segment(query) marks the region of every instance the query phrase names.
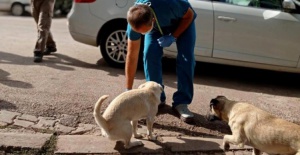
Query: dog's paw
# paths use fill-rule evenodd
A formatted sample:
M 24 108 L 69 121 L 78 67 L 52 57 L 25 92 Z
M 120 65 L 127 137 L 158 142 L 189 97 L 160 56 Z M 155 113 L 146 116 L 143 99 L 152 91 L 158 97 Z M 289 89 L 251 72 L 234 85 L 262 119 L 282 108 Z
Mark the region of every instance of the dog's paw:
M 137 141 L 133 141 L 128 144 L 129 145 L 124 145 L 125 150 L 126 149 L 129 149 L 133 147 L 138 146 L 145 145 L 141 142 L 143 141 L 135 140 Z
M 136 140 L 137 141 L 133 141 L 132 144 L 134 146 L 136 146 L 143 145 L 142 141 Z
M 160 142 L 163 142 L 164 140 L 161 136 L 157 136 L 156 140 Z
M 243 147 L 244 149 L 244 143 L 240 143 L 239 145 L 238 143 L 238 148 L 242 149 Z
M 152 141 L 156 141 L 157 140 L 157 136 L 152 136 L 154 135 L 151 136 L 149 135 L 147 136 L 148 140 Z
M 223 143 L 224 152 L 225 151 L 229 151 L 230 147 L 231 146 L 227 143 Z
M 138 133 L 134 135 L 134 138 L 140 139 L 143 138 L 143 135 Z

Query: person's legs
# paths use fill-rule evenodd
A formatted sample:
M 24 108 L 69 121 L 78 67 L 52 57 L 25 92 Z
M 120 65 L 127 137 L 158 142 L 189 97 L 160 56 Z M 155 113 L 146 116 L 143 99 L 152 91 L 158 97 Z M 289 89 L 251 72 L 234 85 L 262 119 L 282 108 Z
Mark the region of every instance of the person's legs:
M 48 38 L 46 43 L 46 47 L 56 47 L 56 43 L 55 42 L 52 34 L 50 30 L 49 29 L 49 33 Z
M 37 20 L 38 38 L 36 42 L 35 48 L 34 51 L 34 62 L 40 62 L 42 61 L 43 53 L 45 50 L 46 43 L 48 38 L 52 20 L 54 3 L 55 1 L 53 0 L 41 1 L 31 0 L 34 6 L 32 7 L 37 8 L 38 12 L 35 12 L 34 16 L 38 16 Z
M 193 116 L 193 114 L 187 109 L 187 105 L 191 103 L 193 98 L 194 89 L 193 88 L 193 84 L 195 63 L 194 50 L 196 38 L 195 26 L 194 21 L 185 32 L 181 34 L 181 35 L 177 40 L 176 42 L 178 51 L 176 62 L 177 81 L 178 81 L 177 87 L 177 91 L 173 94 L 173 108 L 175 108 L 180 114 L 182 118 L 186 121 L 185 119 L 194 117 Z
M 39 6 L 39 1 L 35 0 L 31 0 L 31 12 L 36 24 L 38 24 L 39 16 L 39 12 L 40 10 L 38 6 Z
M 33 50 L 34 54 L 34 62 L 41 62 L 42 60 L 43 55 L 42 51 L 39 51 L 41 50 L 36 48 L 38 43 L 39 37 L 40 37 L 39 35 L 39 31 L 38 27 L 39 19 L 40 9 L 41 1 L 35 0 L 31 0 L 31 9 L 32 15 L 36 24 L 37 28 L 37 32 L 38 34 L 37 38 L 38 38 L 36 42 L 35 49 Z
M 157 38 L 161 37 L 160 36 L 159 32 L 149 32 L 151 33 L 145 35 L 144 46 L 143 60 L 144 64 L 144 70 L 146 81 L 154 81 L 160 84 L 164 87 L 162 77 L 162 64 L 161 60 L 163 55 L 163 51 L 162 47 L 160 47 L 157 41 Z M 165 102 L 166 98 L 164 91 L 161 95 L 161 102 Z
M 56 52 L 57 51 L 56 46 L 56 44 L 53 38 L 53 36 L 50 30 L 49 31 L 48 38 L 46 44 L 46 48 L 44 54 L 44 55 L 48 55 L 53 52 Z

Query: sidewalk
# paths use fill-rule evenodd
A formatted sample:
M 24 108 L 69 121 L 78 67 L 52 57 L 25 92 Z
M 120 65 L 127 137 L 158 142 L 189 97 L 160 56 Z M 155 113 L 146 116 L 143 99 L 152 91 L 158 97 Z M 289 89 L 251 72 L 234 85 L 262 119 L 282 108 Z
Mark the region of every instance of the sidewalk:
M 97 126 L 90 124 L 82 124 L 78 126 L 73 126 L 70 124 L 74 118 L 71 116 L 66 116 L 62 118 L 69 118 L 57 120 L 52 118 L 39 117 L 1 110 L 0 113 L 0 155 L 11 154 L 91 154 L 217 154 L 215 155 L 223 154 L 234 155 L 251 154 L 251 147 L 247 146 L 243 149 L 239 149 L 235 146 L 231 145 L 230 151 L 224 152 L 222 149 L 222 139 L 217 137 L 193 137 L 183 136 L 179 133 L 160 133 L 157 141 L 149 141 L 146 139 L 140 139 L 145 145 L 127 150 L 124 149 L 122 144 L 111 141 L 100 135 L 100 130 Z M 139 133 L 146 134 L 146 126 L 140 126 Z M 69 124 L 69 126 L 63 125 L 64 124 Z

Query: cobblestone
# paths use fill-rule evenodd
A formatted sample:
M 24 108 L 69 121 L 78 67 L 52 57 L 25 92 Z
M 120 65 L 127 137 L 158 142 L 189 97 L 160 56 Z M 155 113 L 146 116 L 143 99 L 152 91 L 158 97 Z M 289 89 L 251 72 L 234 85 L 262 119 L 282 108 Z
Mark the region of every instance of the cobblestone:
M 67 134 L 75 130 L 75 128 L 66 126 L 64 125 L 62 125 L 58 123 L 57 122 L 54 128 L 55 130 L 56 131 L 63 134 Z
M 39 121 L 37 117 L 35 116 L 25 114 L 21 114 L 23 115 L 17 117 L 17 119 L 22 120 L 33 122 L 35 123 Z
M 32 126 L 33 124 L 34 126 L 34 123 L 29 121 L 19 120 L 20 119 L 16 119 L 15 118 L 14 123 L 13 125 L 20 126 L 26 128 L 28 128 Z
M 0 114 L 2 122 L 1 120 L 0 123 L 0 127 L 5 127 L 9 125 L 17 126 L 25 128 L 31 128 L 39 130 L 46 130 L 55 131 L 61 134 L 83 134 L 92 130 L 99 130 L 101 129 L 96 129 L 98 125 L 88 124 L 81 124 L 83 123 L 78 124 L 78 128 L 77 125 L 77 117 L 75 116 L 68 115 L 64 114 L 61 120 L 54 117 L 38 117 L 31 115 L 12 112 L 2 110 Z M 62 125 L 61 122 L 66 122 Z M 70 126 L 65 125 L 65 124 L 69 124 Z M 73 124 L 72 121 L 76 121 Z
M 74 127 L 76 127 L 78 122 L 78 116 L 73 116 L 65 114 L 64 113 L 60 119 L 59 118 L 59 123 L 65 126 Z
M 20 113 L 7 111 L 5 110 L 1 110 L 0 113 L 0 122 L 2 122 L 6 123 L 11 124 L 13 123 L 13 119 L 17 118 L 15 117 L 21 114 Z
M 98 126 L 90 124 L 84 124 L 80 123 L 76 129 L 77 130 L 72 131 L 71 134 L 82 134 L 94 129 Z
M 54 124 L 58 121 L 53 118 L 49 117 L 39 117 L 39 122 L 36 124 L 31 127 L 33 127 L 39 129 L 53 129 L 54 125 Z
M 8 123 L 2 122 L 0 122 L 0 127 L 4 127 L 8 125 Z

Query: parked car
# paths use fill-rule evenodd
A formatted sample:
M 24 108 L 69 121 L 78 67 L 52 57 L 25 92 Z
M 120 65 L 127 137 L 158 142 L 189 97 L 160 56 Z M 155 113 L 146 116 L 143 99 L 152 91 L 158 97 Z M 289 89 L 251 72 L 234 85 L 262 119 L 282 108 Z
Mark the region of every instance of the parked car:
M 30 12 L 31 8 L 30 7 L 30 0 L 0 0 L 0 11 L 5 11 L 9 12 L 13 15 L 15 16 L 19 16 L 23 15 L 27 12 Z
M 281 71 L 290 72 L 296 72 L 300 73 L 300 11 L 299 7 L 300 3 L 298 0 L 209 0 L 189 0 L 189 1 L 198 15 L 195 22 L 197 28 L 196 33 L 197 37 L 195 51 L 195 56 L 197 61 L 239 66 Z M 127 48 L 126 25 L 127 27 L 126 15 L 128 8 L 134 4 L 134 0 L 118 0 L 114 1 L 102 0 L 75 0 L 71 10 L 68 16 L 68 25 L 70 33 L 74 40 L 86 44 L 94 46 L 100 46 L 101 53 L 106 62 L 112 66 L 117 67 L 123 67 L 125 63 Z M 176 58 L 176 45 L 164 49 L 164 56 Z
M 65 16 L 68 14 L 72 7 L 73 0 L 56 0 L 55 3 L 54 9 L 54 13 L 60 12 L 59 13 L 60 15 Z

